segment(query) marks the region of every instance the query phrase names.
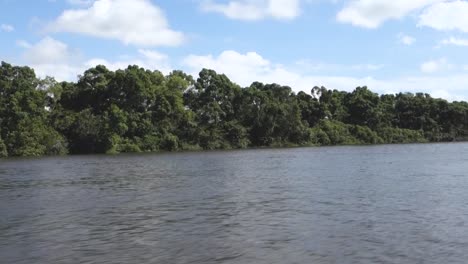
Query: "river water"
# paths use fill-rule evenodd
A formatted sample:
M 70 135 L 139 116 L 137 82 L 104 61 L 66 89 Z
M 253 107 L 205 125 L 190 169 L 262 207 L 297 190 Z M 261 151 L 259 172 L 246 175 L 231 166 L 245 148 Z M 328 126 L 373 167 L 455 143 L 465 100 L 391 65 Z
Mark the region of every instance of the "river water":
M 150 263 L 269 263 L 468 263 L 468 144 L 455 144 L 393 145 L 356 147 L 307 148 L 108 156 L 75 156 L 34 159 L 16 159 L 0 160 L 0 263 L 10 264 L 19 263 L 113 263 L 139 264 Z

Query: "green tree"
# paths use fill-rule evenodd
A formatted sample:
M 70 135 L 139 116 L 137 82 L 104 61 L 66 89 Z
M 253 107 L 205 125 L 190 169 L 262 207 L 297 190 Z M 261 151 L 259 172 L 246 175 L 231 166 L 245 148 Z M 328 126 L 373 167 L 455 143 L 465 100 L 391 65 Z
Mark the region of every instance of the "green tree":
M 252 83 L 249 87 L 243 88 L 231 81 L 227 76 L 208 69 L 203 69 L 196 80 L 182 71 L 173 71 L 165 77 L 161 72 L 147 70 L 137 66 L 130 66 L 123 70 L 111 71 L 102 65 L 86 70 L 77 82 L 57 82 L 52 78 L 38 79 L 31 68 L 13 66 L 3 62 L 0 68 L 0 157 L 54 155 L 68 153 L 107 153 L 169 151 L 189 149 L 224 149 L 268 146 L 366 144 L 454 141 L 468 140 L 468 102 L 450 102 L 422 93 L 406 93 L 378 95 L 365 87 L 358 87 L 351 93 L 314 86 L 310 95 L 304 92 L 294 93 L 291 87 L 275 84 Z
M 49 113 L 47 109 L 47 91 L 40 89 L 43 82 L 36 78 L 34 71 L 27 67 L 18 67 L 2 62 L 0 69 L 0 123 L 1 131 L 0 139 L 2 139 L 0 148 L 3 156 L 7 154 L 10 156 L 35 156 L 59 154 L 63 154 L 67 152 L 65 139 L 56 131 L 51 127 L 48 121 Z

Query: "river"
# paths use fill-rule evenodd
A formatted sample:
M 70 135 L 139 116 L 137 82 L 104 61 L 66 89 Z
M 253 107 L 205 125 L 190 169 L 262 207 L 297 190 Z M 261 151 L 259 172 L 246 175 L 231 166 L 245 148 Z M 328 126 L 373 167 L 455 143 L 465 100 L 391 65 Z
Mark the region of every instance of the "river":
M 9 264 L 54 263 L 124 263 L 128 264 L 165 263 L 258 263 L 262 264 L 317 263 L 466 263 L 468 256 L 468 143 L 452 144 L 393 145 L 371 146 L 279 149 L 106 156 L 75 156 L 0 160 L 0 262 Z

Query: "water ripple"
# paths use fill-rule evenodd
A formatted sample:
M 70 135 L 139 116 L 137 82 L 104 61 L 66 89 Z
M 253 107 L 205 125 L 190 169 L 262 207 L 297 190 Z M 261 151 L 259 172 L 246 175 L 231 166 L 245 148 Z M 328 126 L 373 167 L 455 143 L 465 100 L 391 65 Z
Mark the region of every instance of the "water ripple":
M 146 155 L 68 157 L 25 160 L 18 159 L 0 161 L 0 263 L 140 263 L 240 263 L 429 263 L 465 263 L 468 258 L 468 183 L 466 159 L 459 154 L 468 144 L 432 144 L 396 146 L 316 148 Z

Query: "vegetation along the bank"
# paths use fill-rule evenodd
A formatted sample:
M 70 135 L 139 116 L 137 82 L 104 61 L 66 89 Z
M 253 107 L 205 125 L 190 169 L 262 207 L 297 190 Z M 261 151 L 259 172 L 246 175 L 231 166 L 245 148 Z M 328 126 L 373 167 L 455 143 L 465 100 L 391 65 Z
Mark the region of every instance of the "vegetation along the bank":
M 296 94 L 287 86 L 254 82 L 251 86 L 243 88 L 230 81 L 228 77 L 211 70 L 203 69 L 196 80 L 182 71 L 175 71 L 166 76 L 158 71 L 151 71 L 135 66 L 130 66 L 125 70 L 111 71 L 102 66 L 89 69 L 75 82 L 56 82 L 53 78 L 39 79 L 31 68 L 14 66 L 2 62 L 0 69 L 0 157 L 100 153 L 143 152 L 285 146 L 397 143 L 455 141 L 468 139 L 468 102 L 450 102 L 421 93 L 416 94 L 406 93 L 379 95 L 370 91 L 367 87 L 358 87 L 352 92 L 329 90 L 323 87 L 314 87 L 310 94 L 300 92 Z

